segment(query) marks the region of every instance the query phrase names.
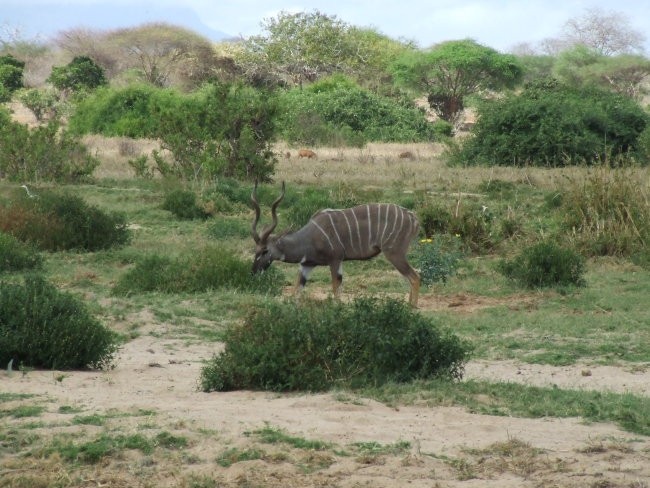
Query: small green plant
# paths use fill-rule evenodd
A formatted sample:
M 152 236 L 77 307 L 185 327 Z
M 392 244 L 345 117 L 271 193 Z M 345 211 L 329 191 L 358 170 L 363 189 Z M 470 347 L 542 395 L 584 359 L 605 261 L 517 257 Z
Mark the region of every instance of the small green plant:
M 13 359 L 16 364 L 22 363 L 30 366 L 64 370 L 68 369 L 91 368 L 105 369 L 110 367 L 118 347 L 118 338 L 116 334 L 104 326 L 90 314 L 84 303 L 71 295 L 60 291 L 39 276 L 27 275 L 23 284 L 2 283 L 0 287 L 0 364 L 6 364 Z
M 162 208 L 171 212 L 177 217 L 181 219 L 191 220 L 194 219 L 204 219 L 209 216 L 203 208 L 197 204 L 197 198 L 195 193 L 189 190 L 177 189 L 168 193 L 165 197 Z
M 224 391 L 236 389 L 256 389 L 286 391 L 296 390 L 321 391 L 336 386 L 358 387 L 393 382 L 406 382 L 420 378 L 440 376 L 460 378 L 471 348 L 467 343 L 449 332 L 441 332 L 432 322 L 412 309 L 405 302 L 389 299 L 364 298 L 347 305 L 337 301 L 296 303 L 292 301 L 268 303 L 251 311 L 243 324 L 233 326 L 225 332 L 225 351 L 215 357 L 202 371 L 201 384 L 204 391 Z
M 540 242 L 523 250 L 518 256 L 511 260 L 504 260 L 499 263 L 499 271 L 507 277 L 529 288 L 573 286 L 584 286 L 584 258 L 573 250 L 564 248 L 552 242 Z
M 455 273 L 460 256 L 460 252 L 458 248 L 459 244 L 456 237 L 451 245 L 454 249 L 447 251 L 441 237 L 421 239 L 413 251 L 414 258 L 413 262 L 419 270 L 422 285 L 429 286 L 438 282 L 446 283 L 448 278 Z
M 251 275 L 251 265 L 224 248 L 216 246 L 210 246 L 186 256 L 175 259 L 154 255 L 148 256 L 140 261 L 120 278 L 112 291 L 118 295 L 155 291 L 167 293 L 199 292 L 223 288 L 262 293 L 278 293 L 280 288 L 278 282 L 282 279 L 281 272 L 273 267 L 260 275 Z
M 230 448 L 221 453 L 216 460 L 217 464 L 223 467 L 228 467 L 239 462 L 261 459 L 265 456 L 265 452 L 257 449 L 246 449 Z
M 148 157 L 146 154 L 137 157 L 133 159 L 129 159 L 127 163 L 133 170 L 136 177 L 141 178 L 148 179 L 152 179 L 154 175 L 154 171 L 153 167 L 149 165 Z
M 38 269 L 42 267 L 43 259 L 42 255 L 31 245 L 21 242 L 11 235 L 0 231 L 0 273 L 7 272 L 30 269 Z
M 262 442 L 273 444 L 283 443 L 298 449 L 315 450 L 323 450 L 331 447 L 331 444 L 327 442 L 314 440 L 309 440 L 299 437 L 289 435 L 283 430 L 279 428 L 274 428 L 268 425 L 263 428 L 253 431 L 253 434 L 257 435 Z

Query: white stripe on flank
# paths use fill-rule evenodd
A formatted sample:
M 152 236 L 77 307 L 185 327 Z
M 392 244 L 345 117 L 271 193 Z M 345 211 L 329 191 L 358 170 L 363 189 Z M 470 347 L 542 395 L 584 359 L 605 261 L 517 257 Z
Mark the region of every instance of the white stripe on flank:
M 384 238 L 386 230 L 388 225 L 390 215 L 390 210 L 392 207 L 392 205 L 388 204 L 387 203 L 386 218 L 385 216 L 384 226 L 381 237 L 381 241 L 380 243 L 383 247 L 384 242 L 385 242 Z
M 329 245 L 331 250 L 333 250 L 334 249 L 331 241 L 329 237 L 325 231 L 313 220 L 311 220 L 311 223 L 314 225 L 319 229 L 326 239 Z
M 341 239 L 337 229 L 333 218 L 332 217 L 331 212 L 327 212 L 327 217 L 328 215 L 333 230 L 341 246 L 341 248 L 345 255 L 345 247 Z
M 371 246 L 371 224 L 370 207 L 367 203 L 366 206 L 367 213 L 368 229 L 368 248 L 372 247 Z
M 395 216 L 393 220 L 393 225 L 387 239 L 387 243 L 392 243 L 391 239 L 394 233 L 396 227 L 397 221 L 397 216 L 401 209 L 396 206 L 395 207 Z
M 349 220 L 347 216 L 347 212 L 345 210 L 341 210 L 342 214 L 345 219 L 348 228 L 348 232 L 349 232 L 348 236 L 350 240 L 351 251 L 354 253 L 355 251 L 354 247 L 355 249 L 354 243 L 352 237 L 352 229 Z
M 361 254 L 363 251 L 363 244 L 361 238 L 360 228 L 358 219 L 354 210 L 355 209 L 351 209 L 351 212 L 354 217 L 356 224 L 357 235 L 359 243 L 359 248 Z
M 381 205 L 383 204 L 378 204 L 377 206 L 378 210 L 377 221 L 377 244 L 381 246 L 381 244 L 379 241 L 379 230 L 381 222 Z
M 403 236 L 404 220 L 404 212 L 403 208 L 400 212 L 400 225 L 398 233 L 398 235 Z

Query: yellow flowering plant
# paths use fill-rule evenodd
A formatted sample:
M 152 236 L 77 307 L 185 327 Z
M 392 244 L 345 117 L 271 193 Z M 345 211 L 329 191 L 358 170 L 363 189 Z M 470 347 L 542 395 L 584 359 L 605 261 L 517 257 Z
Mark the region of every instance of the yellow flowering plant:
M 445 283 L 449 277 L 455 273 L 461 256 L 460 247 L 460 243 L 458 237 L 441 236 L 434 238 L 421 238 L 413 250 L 413 261 L 415 265 L 419 270 L 422 286 L 429 286 L 437 282 Z

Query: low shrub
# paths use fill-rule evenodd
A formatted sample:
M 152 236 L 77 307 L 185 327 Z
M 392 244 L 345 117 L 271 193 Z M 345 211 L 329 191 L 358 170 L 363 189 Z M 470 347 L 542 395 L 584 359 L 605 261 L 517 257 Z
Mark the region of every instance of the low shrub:
M 50 251 L 71 250 L 95 251 L 125 244 L 130 240 L 130 232 L 122 214 L 109 214 L 96 207 L 89 205 L 79 196 L 49 191 L 40 191 L 32 198 L 25 197 L 14 202 L 0 213 L 0 230 L 11 234 L 20 240 L 32 243 L 41 249 Z
M 33 246 L 21 242 L 10 234 L 0 232 L 0 273 L 30 269 L 37 269 L 41 267 L 43 262 L 43 258 Z
M 120 278 L 113 289 L 114 294 L 123 295 L 155 291 L 166 293 L 192 293 L 227 288 L 243 291 L 274 294 L 280 291 L 281 272 L 276 268 L 271 268 L 259 275 L 251 275 L 251 263 L 245 261 L 222 247 L 210 246 L 186 256 L 173 258 L 151 255 L 137 262 L 134 267 Z
M 209 215 L 202 207 L 197 204 L 197 198 L 195 193 L 189 190 L 177 189 L 166 194 L 162 207 L 164 210 L 168 210 L 180 219 L 192 220 L 193 219 L 206 219 Z
M 449 332 L 441 332 L 434 323 L 401 301 L 392 299 L 360 298 L 349 304 L 334 300 L 323 302 L 300 301 L 270 302 L 256 308 L 249 313 L 244 323 L 232 326 L 225 332 L 225 350 L 214 358 L 201 372 L 201 388 L 205 391 L 225 391 L 239 389 L 257 389 L 279 391 L 320 391 L 339 386 L 352 388 L 377 385 L 389 382 L 403 382 L 440 376 L 458 379 L 462 377 L 464 364 L 470 355 L 470 345 Z
M 412 252 L 414 265 L 419 271 L 422 285 L 429 286 L 438 282 L 446 283 L 448 278 L 456 272 L 461 254 L 459 248 L 459 243 L 456 238 L 451 237 L 452 241 L 439 236 L 438 237 L 421 239 Z
M 584 259 L 581 255 L 570 249 L 564 248 L 552 242 L 540 242 L 523 250 L 518 256 L 511 260 L 502 260 L 498 266 L 499 271 L 506 277 L 515 281 L 528 288 L 575 286 L 585 286 L 584 273 Z
M 0 364 L 5 366 L 12 360 L 16 369 L 20 364 L 32 367 L 59 369 L 63 370 L 85 368 L 105 369 L 110 367 L 118 347 L 118 337 L 91 315 L 82 301 L 71 295 L 60 291 L 37 275 L 25 276 L 24 284 L 2 283 L 0 287 Z

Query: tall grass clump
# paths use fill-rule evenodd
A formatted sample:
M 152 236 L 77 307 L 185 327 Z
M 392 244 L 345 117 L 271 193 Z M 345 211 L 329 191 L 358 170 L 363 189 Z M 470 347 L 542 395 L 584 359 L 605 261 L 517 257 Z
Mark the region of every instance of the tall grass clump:
M 631 168 L 613 168 L 605 165 L 601 165 L 589 171 L 586 178 L 583 176 L 569 180 L 562 194 L 562 203 L 560 208 L 564 216 L 563 225 L 564 231 L 568 236 L 583 253 L 594 256 L 600 255 L 627 256 L 646 252 L 650 243 L 650 192 L 647 183 Z
M 32 243 L 42 250 L 54 251 L 67 250 L 95 251 L 126 244 L 130 239 L 130 233 L 123 215 L 118 213 L 108 213 L 97 207 L 89 205 L 79 196 L 51 191 L 39 191 L 35 198 L 19 198 L 0 212 L 0 231 L 11 234 L 20 240 Z
M 281 286 L 281 272 L 274 267 L 259 275 L 252 275 L 250 263 L 243 260 L 225 248 L 214 246 L 209 246 L 205 248 L 177 258 L 155 255 L 151 255 L 139 261 L 119 279 L 112 291 L 119 296 L 145 292 L 184 293 L 202 292 L 215 289 L 232 289 L 240 291 L 274 294 L 279 293 Z
M 203 370 L 201 376 L 201 388 L 205 391 L 225 391 L 239 389 L 248 389 L 282 391 L 321 391 L 338 386 L 353 388 L 436 377 L 461 378 L 471 349 L 470 345 L 450 332 L 441 331 L 436 324 L 400 300 L 370 298 L 357 299 L 349 305 L 333 299 L 325 302 L 289 301 L 267 303 L 250 311 L 243 324 L 231 326 L 225 333 L 225 350 L 214 358 Z
M 37 269 L 42 267 L 43 257 L 34 246 L 22 242 L 11 235 L 0 231 L 0 273 L 32 269 Z
M 499 271 L 505 276 L 528 288 L 579 286 L 585 286 L 584 273 L 584 258 L 574 250 L 562 247 L 552 242 L 548 241 L 538 243 L 522 250 L 520 254 L 511 260 L 504 260 L 499 263 Z
M 0 283 L 0 365 L 6 366 L 12 359 L 15 368 L 22 365 L 34 367 L 66 370 L 84 368 L 104 369 L 111 366 L 118 347 L 118 338 L 116 334 L 101 324 L 88 310 L 83 302 L 70 294 L 62 292 L 38 275 L 27 275 L 24 280 L 24 284 Z

